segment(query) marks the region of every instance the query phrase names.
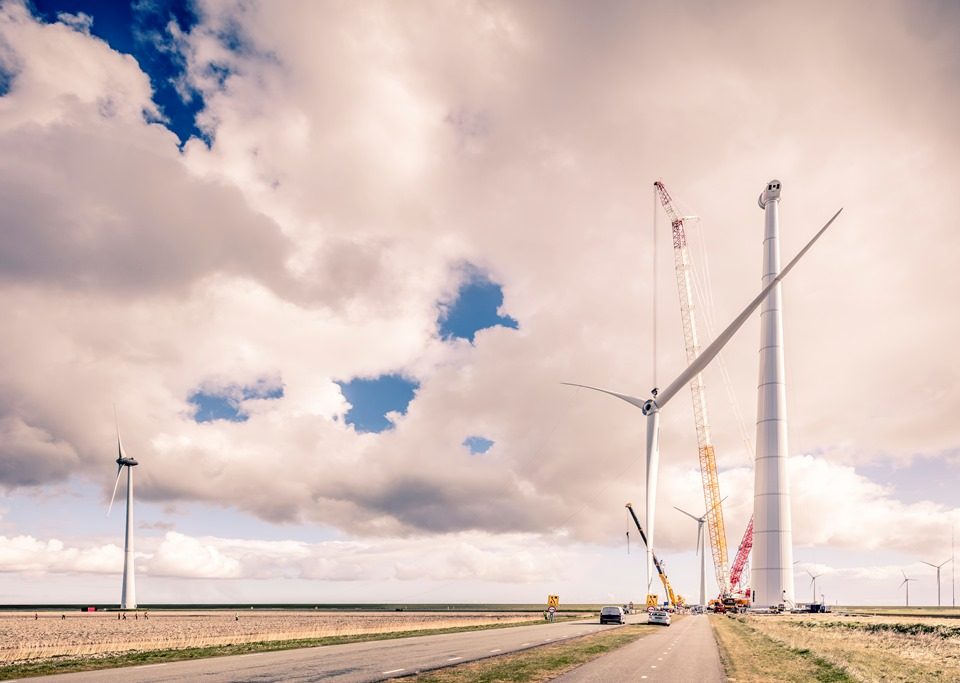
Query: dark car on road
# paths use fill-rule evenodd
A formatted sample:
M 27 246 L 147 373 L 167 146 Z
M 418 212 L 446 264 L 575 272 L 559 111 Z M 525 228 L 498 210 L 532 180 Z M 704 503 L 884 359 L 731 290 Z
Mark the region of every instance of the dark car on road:
M 606 606 L 601 609 L 600 616 L 600 624 L 612 623 L 621 624 L 625 624 L 625 617 L 623 609 L 618 606 Z

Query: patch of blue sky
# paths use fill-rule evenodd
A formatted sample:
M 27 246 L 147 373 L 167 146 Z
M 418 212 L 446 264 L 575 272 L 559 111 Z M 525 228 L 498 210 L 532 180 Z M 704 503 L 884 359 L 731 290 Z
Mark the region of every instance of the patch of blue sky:
M 205 387 L 197 390 L 188 397 L 188 402 L 194 406 L 194 420 L 198 423 L 218 421 L 245 422 L 250 418 L 243 406 L 244 401 L 256 399 L 260 400 L 279 399 L 283 397 L 284 393 L 282 384 L 262 379 L 251 385 L 239 385 L 235 384 L 219 387 Z
M 476 455 L 485 454 L 493 446 L 495 442 L 482 436 L 469 436 L 461 443 L 468 448 L 471 454 Z
M 2 97 L 9 93 L 13 83 L 14 75 L 13 71 L 7 70 L 0 62 L 0 97 Z
M 461 284 L 456 298 L 452 303 L 440 306 L 440 315 L 438 321 L 441 337 L 446 340 L 457 338 L 465 339 L 473 343 L 477 332 L 483 329 L 499 326 L 515 329 L 519 327 L 518 321 L 512 317 L 501 313 L 504 298 L 501 285 L 491 280 L 489 276 L 473 268 L 468 268 L 468 278 Z
M 192 137 L 199 138 L 210 144 L 209 136 L 196 126 L 196 114 L 205 106 L 202 97 L 195 91 L 184 88 L 185 59 L 175 44 L 170 29 L 171 24 L 175 25 L 180 33 L 188 33 L 199 21 L 191 3 L 180 0 L 134 0 L 130 2 L 105 2 L 101 0 L 34 0 L 32 7 L 35 16 L 47 23 L 61 21 L 78 28 L 87 23 L 91 34 L 103 40 L 114 50 L 132 56 L 150 79 L 153 90 L 153 99 L 164 118 L 160 122 L 178 136 L 181 146 Z M 78 18 L 84 15 L 90 18 L 90 23 Z
M 956 483 L 960 478 L 960 449 L 951 449 L 940 453 L 918 456 L 905 465 L 888 461 L 856 467 L 856 472 L 876 483 L 890 487 L 894 498 L 905 503 L 915 503 L 925 501 L 951 506 L 956 506 L 958 498 Z
M 374 378 L 355 378 L 345 382 L 337 381 L 345 398 L 352 405 L 345 416 L 346 423 L 354 427 L 358 433 L 379 433 L 395 426 L 388 416 L 390 412 L 405 414 L 409 405 L 419 387 L 419 383 L 398 374 L 387 374 Z

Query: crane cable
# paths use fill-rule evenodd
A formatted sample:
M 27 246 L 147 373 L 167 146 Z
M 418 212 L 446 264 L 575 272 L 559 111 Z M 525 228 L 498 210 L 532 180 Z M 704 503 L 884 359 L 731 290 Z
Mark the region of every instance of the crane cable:
M 656 389 L 657 385 L 657 305 L 658 301 L 657 276 L 657 241 L 658 227 L 657 222 L 658 210 L 658 196 L 655 187 L 653 193 L 653 222 L 652 275 L 653 280 L 652 291 L 652 368 L 653 389 Z
M 702 318 L 707 336 L 712 339 L 715 322 L 714 315 L 715 305 L 712 288 L 708 252 L 706 245 L 706 235 L 699 217 L 695 222 L 697 239 L 693 240 L 696 245 L 697 257 L 691 259 L 691 267 L 694 292 L 701 305 Z M 745 453 L 749 466 L 754 466 L 754 449 L 753 440 L 746 426 L 740 404 L 733 387 L 733 383 L 722 352 L 718 356 L 718 364 L 733 414 L 745 447 Z M 688 244 L 690 234 L 688 231 Z

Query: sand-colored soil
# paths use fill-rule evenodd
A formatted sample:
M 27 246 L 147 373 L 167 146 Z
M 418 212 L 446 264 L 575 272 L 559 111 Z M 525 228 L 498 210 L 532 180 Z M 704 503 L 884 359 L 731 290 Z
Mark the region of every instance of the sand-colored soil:
M 0 664 L 70 656 L 102 656 L 133 651 L 172 649 L 239 643 L 305 639 L 362 634 L 446 628 L 543 620 L 539 614 L 501 613 L 413 613 L 242 610 L 236 611 L 153 611 L 130 614 L 119 620 L 116 612 L 83 613 L 79 612 L 38 613 L 0 612 Z

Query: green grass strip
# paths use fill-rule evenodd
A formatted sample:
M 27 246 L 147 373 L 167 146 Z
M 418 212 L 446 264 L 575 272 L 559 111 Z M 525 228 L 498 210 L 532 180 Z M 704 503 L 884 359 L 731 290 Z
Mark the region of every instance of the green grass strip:
M 408 680 L 417 683 L 541 683 L 552 679 L 583 664 L 631 643 L 644 636 L 656 631 L 658 627 L 643 625 L 630 625 L 593 634 L 569 639 L 519 652 L 422 673 Z

